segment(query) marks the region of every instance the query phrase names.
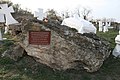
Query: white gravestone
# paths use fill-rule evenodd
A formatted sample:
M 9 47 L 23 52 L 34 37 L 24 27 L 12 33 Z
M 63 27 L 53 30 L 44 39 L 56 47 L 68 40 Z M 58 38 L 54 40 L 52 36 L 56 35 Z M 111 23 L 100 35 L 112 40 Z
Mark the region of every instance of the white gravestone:
M 43 9 L 39 8 L 38 7 L 38 11 L 35 11 L 34 16 L 35 18 L 36 16 L 38 20 L 43 20 L 43 19 L 45 16 L 44 12 L 43 14 Z
M 120 57 L 120 44 L 116 44 L 115 48 L 114 49 L 112 54 L 116 57 Z
M 0 17 L 1 19 L 0 19 L 0 22 L 2 22 L 2 23 L 5 22 L 5 25 L 7 25 L 7 26 L 11 24 L 16 24 L 16 23 L 19 23 L 12 17 L 11 13 L 14 13 L 13 7 L 12 6 L 8 7 L 8 4 L 0 4 L 0 7 L 1 9 L 0 9 Z M 0 33 L 1 34 L 0 36 L 2 41 L 2 35 L 1 32 Z M 5 29 L 8 30 L 8 29 Z M 8 28 L 6 27 L 6 28 Z M 5 33 L 6 33 L 7 31 Z M 1 30 L 0 31 L 1 31 Z
M 102 21 L 99 21 L 99 31 L 102 31 L 103 30 L 103 26 Z
M 5 14 L 0 14 L 0 23 L 4 23 L 5 22 L 4 15 Z M 3 40 L 2 36 L 1 27 L 0 25 L 0 40 Z
M 120 33 L 119 31 L 119 35 L 116 36 L 115 41 L 116 45 L 112 53 L 115 57 L 119 57 L 118 56 L 120 57 Z
M 1 9 L 0 10 L 0 14 L 4 14 L 5 18 L 5 24 L 7 25 L 19 23 L 12 17 L 11 13 L 14 13 L 14 11 L 12 6 L 8 7 L 8 4 L 0 4 Z
M 73 17 L 67 18 L 66 18 L 63 20 L 61 25 L 65 25 L 70 27 L 73 28 L 77 29 L 79 33 L 83 34 L 84 33 L 95 33 L 96 35 L 96 30 L 97 30 L 95 26 L 90 22 L 85 20 L 78 16 L 78 14 L 74 14 Z
M 4 14 L 0 14 L 0 23 L 5 23 Z
M 109 28 L 111 26 L 111 22 L 109 22 L 108 24 Z
M 2 36 L 1 27 L 0 30 L 0 40 L 3 40 Z
M 106 22 L 104 28 L 103 27 L 103 32 L 108 32 L 108 22 Z
M 5 29 L 4 34 L 7 34 L 9 29 L 9 26 L 5 26 Z

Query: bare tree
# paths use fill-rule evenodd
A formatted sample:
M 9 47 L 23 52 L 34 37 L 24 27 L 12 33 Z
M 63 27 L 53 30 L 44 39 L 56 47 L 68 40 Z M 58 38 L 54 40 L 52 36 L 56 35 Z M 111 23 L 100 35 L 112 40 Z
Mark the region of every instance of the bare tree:
M 65 10 L 61 12 L 61 16 L 64 20 L 64 18 L 69 18 L 70 17 L 70 13 L 68 9 Z
M 89 15 L 92 11 L 90 8 L 87 8 L 83 7 L 83 8 L 79 5 L 74 9 L 74 13 L 72 10 L 71 12 L 68 10 L 67 10 L 64 12 L 62 12 L 62 17 L 65 18 L 70 18 L 68 17 L 75 15 L 73 14 L 77 14 L 79 17 L 83 17 L 86 21 L 87 20 Z
M 46 12 L 48 20 L 49 19 L 61 21 L 62 19 L 63 16 L 64 18 L 64 13 L 60 13 L 62 14 L 62 18 L 60 15 L 61 14 L 57 14 L 59 13 L 53 9 L 48 9 Z
M 6 4 L 7 2 L 8 6 L 14 5 L 13 4 L 11 1 L 7 0 L 0 0 L 0 4 Z
M 69 18 L 70 16 L 69 17 L 69 12 L 67 10 L 65 13 L 65 18 Z
M 86 8 L 84 7 L 82 12 L 81 13 L 84 19 L 87 20 L 88 17 L 92 10 L 88 8 Z
M 81 11 L 81 6 L 79 4 L 76 9 L 75 7 L 75 10 L 76 14 L 80 17 L 81 16 L 81 12 L 80 9 Z
M 79 4 L 76 9 L 75 7 L 75 12 L 74 10 L 75 14 L 76 14 L 80 17 L 82 17 L 86 20 L 87 20 L 89 15 L 92 11 L 90 8 L 83 7 L 82 8 Z
M 20 4 L 14 4 L 13 7 L 15 12 L 19 12 L 20 8 L 21 10 Z
M 77 13 L 80 18 L 80 9 L 77 9 Z
M 47 18 L 50 19 L 57 19 L 56 11 L 53 9 L 49 9 L 45 12 L 47 13 Z

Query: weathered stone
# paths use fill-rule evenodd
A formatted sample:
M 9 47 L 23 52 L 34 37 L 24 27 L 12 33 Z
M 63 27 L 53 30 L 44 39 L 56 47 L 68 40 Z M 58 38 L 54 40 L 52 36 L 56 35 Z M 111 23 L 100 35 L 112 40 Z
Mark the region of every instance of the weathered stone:
M 9 57 L 9 58 L 15 60 L 13 61 L 17 61 L 20 57 L 21 58 L 24 53 L 24 49 L 19 45 L 12 45 L 11 47 L 2 54 L 2 57 L 6 56 Z
M 94 34 L 90 33 L 91 34 L 82 34 L 84 35 L 77 33 L 77 29 L 72 29 L 66 26 L 61 26 L 58 22 L 54 21 L 49 21 L 48 23 L 44 24 L 39 24 L 39 22 L 35 22 L 30 20 L 29 22 L 29 20 L 25 22 L 27 24 L 25 25 L 23 24 L 21 28 L 22 32 L 21 34 L 17 35 L 18 42 L 21 47 L 24 48 L 28 55 L 35 57 L 37 61 L 51 67 L 52 68 L 60 70 L 64 70 L 72 68 L 76 69 L 77 68 L 82 68 L 87 69 L 88 72 L 92 72 L 96 71 L 102 66 L 103 62 L 110 54 L 109 47 L 109 43 L 103 39 L 100 38 Z M 29 44 L 29 37 L 28 33 L 30 30 L 39 31 L 51 31 L 51 41 L 50 45 L 37 45 Z

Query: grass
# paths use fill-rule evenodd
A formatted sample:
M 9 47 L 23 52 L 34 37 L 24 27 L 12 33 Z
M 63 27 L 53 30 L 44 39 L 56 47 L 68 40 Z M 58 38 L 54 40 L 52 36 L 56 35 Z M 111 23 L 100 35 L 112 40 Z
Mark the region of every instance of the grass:
M 105 39 L 110 42 L 111 49 L 112 48 L 116 47 L 115 46 L 115 38 L 118 34 L 118 31 L 113 29 L 109 30 L 109 31 L 104 33 L 102 32 L 97 31 L 97 35 Z
M 1 57 L 1 54 L 7 49 L 9 49 L 9 46 L 13 44 L 13 41 L 7 40 L 4 40 L 0 46 L 0 80 L 120 80 L 120 75 L 119 77 L 120 71 L 120 59 L 118 58 L 114 58 L 111 54 L 110 56 L 104 63 L 102 67 L 101 67 L 99 71 L 92 73 L 88 73 L 84 71 L 71 70 L 61 71 L 55 71 L 48 67 L 42 64 L 37 63 L 33 58 L 27 55 L 20 59 L 22 60 L 16 61 L 16 62 L 6 57 Z M 118 33 L 118 31 L 113 30 L 109 30 L 111 31 L 105 33 L 99 32 L 96 34 L 99 36 L 106 39 L 107 40 L 111 43 L 111 48 L 113 49 L 115 45 L 114 40 L 114 39 Z

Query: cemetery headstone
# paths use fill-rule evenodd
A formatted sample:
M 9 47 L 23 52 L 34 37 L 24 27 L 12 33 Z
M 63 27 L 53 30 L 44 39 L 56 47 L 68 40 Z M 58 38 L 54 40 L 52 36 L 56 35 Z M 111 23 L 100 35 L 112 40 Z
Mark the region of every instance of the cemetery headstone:
M 102 31 L 103 30 L 103 26 L 102 21 L 99 21 L 99 31 Z
M 108 24 L 109 28 L 111 26 L 111 22 L 109 22 Z
M 36 16 L 38 20 L 43 20 L 45 16 L 44 12 L 43 14 L 43 9 L 39 8 L 38 11 L 35 11 L 34 16 L 35 18 Z
M 8 25 L 18 23 L 12 16 L 11 13 L 14 13 L 14 11 L 12 6 L 8 7 L 8 4 L 0 4 L 1 9 L 0 10 L 0 14 L 4 14 L 5 20 L 5 24 Z
M 4 18 L 4 15 L 2 14 L 0 14 L 0 40 L 3 40 L 2 35 L 2 34 L 1 30 L 3 25 L 1 25 L 5 22 Z
M 8 27 L 10 26 L 5 26 L 5 29 L 4 34 L 7 34 L 8 32 Z
M 84 33 L 95 33 L 96 35 L 96 27 L 90 22 L 83 19 L 78 16 L 78 14 L 74 14 L 74 16 L 72 17 L 66 18 L 62 21 L 61 25 L 69 26 L 69 27 L 77 29 L 79 33 L 83 34 Z
M 12 6 L 8 7 L 8 4 L 0 4 L 0 7 L 1 9 L 0 9 L 0 21 L 2 23 L 4 22 L 6 26 L 7 25 L 5 29 L 5 33 L 7 33 L 8 29 L 7 29 L 8 27 L 7 26 L 11 24 L 19 23 L 12 17 L 11 13 L 14 13 L 13 7 Z M 0 37 L 1 37 L 1 39 L 0 40 L 2 40 L 2 34 L 0 29 L 0 33 L 1 34 Z M 1 29 L 1 28 L 0 28 Z
M 108 22 L 105 22 L 105 25 L 103 29 L 103 32 L 108 32 Z
M 2 37 L 1 27 L 0 29 L 0 40 L 3 40 Z
M 0 14 L 0 23 L 5 23 L 4 14 Z
M 119 35 L 116 36 L 115 41 L 116 45 L 114 49 L 112 54 L 116 57 L 118 57 L 119 56 L 120 58 L 120 32 L 119 30 Z

